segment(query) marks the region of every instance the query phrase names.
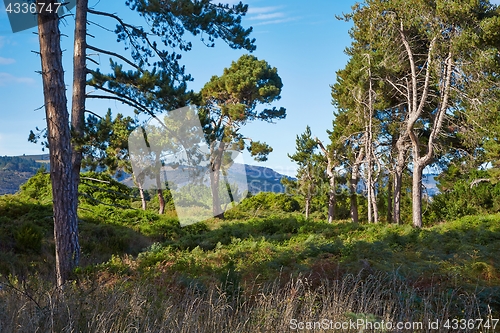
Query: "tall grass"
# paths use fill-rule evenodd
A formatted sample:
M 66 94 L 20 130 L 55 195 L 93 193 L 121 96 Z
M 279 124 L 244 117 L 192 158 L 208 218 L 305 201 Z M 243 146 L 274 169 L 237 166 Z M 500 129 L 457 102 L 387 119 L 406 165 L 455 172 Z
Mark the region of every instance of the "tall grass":
M 424 293 L 400 280 L 397 273 L 389 274 L 379 273 L 363 276 L 363 272 L 357 275 L 348 274 L 337 280 L 325 279 L 314 281 L 304 276 L 291 279 L 280 278 L 271 283 L 230 288 L 227 284 L 211 284 L 207 287 L 193 284 L 183 286 L 179 282 L 155 283 L 122 280 L 81 283 L 67 286 L 63 294 L 56 292 L 43 282 L 36 280 L 38 284 L 29 288 L 15 283 L 4 285 L 0 292 L 0 332 L 101 332 L 173 332 L 177 333 L 204 332 L 252 333 L 257 332 L 294 332 L 292 323 L 305 322 L 346 322 L 360 319 L 375 322 L 423 322 L 422 329 L 408 330 L 399 332 L 431 332 L 427 322 L 438 320 L 442 323 L 451 318 L 474 319 L 488 319 L 488 310 L 482 312 L 474 295 L 458 292 L 443 292 L 429 287 Z M 318 327 L 310 332 L 360 332 L 362 327 L 333 330 L 328 327 Z M 448 330 L 441 326 L 440 332 L 476 332 L 478 329 Z M 482 332 L 494 332 L 484 328 Z

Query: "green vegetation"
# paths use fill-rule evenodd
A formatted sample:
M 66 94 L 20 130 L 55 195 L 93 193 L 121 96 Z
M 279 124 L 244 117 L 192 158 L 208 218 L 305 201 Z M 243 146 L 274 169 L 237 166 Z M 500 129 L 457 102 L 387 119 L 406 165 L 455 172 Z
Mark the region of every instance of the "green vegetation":
M 327 223 L 326 219 L 306 219 L 297 210 L 301 207 L 297 200 L 285 194 L 263 193 L 249 197 L 226 214 L 226 220 L 215 219 L 181 228 L 173 211 L 160 215 L 154 211 L 117 207 L 113 192 L 101 192 L 99 204 L 83 198 L 79 211 L 80 240 L 82 249 L 81 265 L 74 273 L 74 284 L 67 285 L 64 298 L 53 295 L 54 253 L 52 210 L 45 197 L 33 197 L 31 186 L 43 193 L 47 190 L 39 185 L 46 174 L 40 173 L 17 194 L 0 197 L 0 287 L 0 319 L 2 331 L 29 331 L 38 326 L 42 331 L 75 329 L 92 332 L 107 330 L 128 331 L 123 327 L 134 327 L 140 330 L 158 328 L 156 322 L 164 322 L 164 331 L 189 314 L 181 332 L 203 331 L 244 332 L 276 331 L 272 327 L 288 328 L 291 319 L 316 320 L 327 318 L 342 321 L 352 317 L 367 316 L 375 320 L 425 320 L 438 318 L 496 318 L 500 313 L 500 263 L 496 259 L 500 249 L 500 215 L 467 216 L 453 221 L 416 229 L 410 225 L 374 224 L 354 224 L 345 220 Z

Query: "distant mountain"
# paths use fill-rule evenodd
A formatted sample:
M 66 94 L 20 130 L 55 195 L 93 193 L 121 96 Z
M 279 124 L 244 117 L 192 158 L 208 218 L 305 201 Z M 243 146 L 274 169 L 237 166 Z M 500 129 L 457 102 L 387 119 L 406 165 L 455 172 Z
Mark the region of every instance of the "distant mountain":
M 21 185 L 34 175 L 39 168 L 44 165 L 49 168 L 49 154 L 43 154 L 41 155 L 27 155 L 11 157 L 8 156 L 0 157 L 0 195 L 7 194 L 12 194 L 18 191 Z M 240 167 L 234 169 L 234 175 L 230 182 L 236 182 L 239 188 L 243 188 L 243 184 L 238 180 L 246 171 L 248 191 L 254 194 L 261 192 L 270 192 L 283 193 L 285 189 L 280 180 L 284 177 L 291 179 L 293 178 L 279 173 L 270 168 L 261 166 L 251 165 L 240 165 Z M 432 197 L 439 193 L 436 180 L 437 174 L 423 174 L 423 183 L 425 187 L 424 193 Z M 180 167 L 178 173 L 169 173 L 170 177 L 175 176 L 177 184 L 184 185 L 188 182 L 187 173 L 183 173 Z M 129 186 L 134 186 L 131 175 L 122 172 L 117 178 L 117 180 Z M 362 190 L 363 185 L 360 181 L 358 188 Z
M 38 169 L 44 164 L 49 169 L 49 154 L 41 155 L 27 155 L 12 157 L 0 157 L 0 195 L 16 193 L 22 184 L 35 174 Z M 230 179 L 230 182 L 236 182 L 240 189 L 244 186 L 237 180 L 246 172 L 247 178 L 248 191 L 254 194 L 264 191 L 282 193 L 286 190 L 280 181 L 284 177 L 291 178 L 277 172 L 270 168 L 252 165 L 242 165 L 235 169 L 234 179 Z M 126 173 L 122 173 L 116 176 L 117 180 L 129 186 L 134 186 L 131 176 Z M 178 175 L 174 175 L 177 183 L 183 185 L 188 182 L 188 178 L 184 181 L 180 178 L 186 177 L 187 173 L 182 174 L 182 168 L 179 168 Z M 168 176 L 172 176 L 171 172 Z
M 284 193 L 285 189 L 281 182 L 282 177 L 291 178 L 277 172 L 270 168 L 252 165 L 235 164 L 232 168 L 231 174 L 228 179 L 231 184 L 235 183 L 240 190 L 245 187 L 242 181 L 244 174 L 246 173 L 247 186 L 250 193 L 255 194 L 263 191 L 268 192 Z M 191 177 L 188 168 L 180 166 L 175 169 L 164 167 L 162 171 L 167 172 L 169 181 L 181 187 L 188 184 Z M 122 172 L 121 175 L 116 179 L 130 187 L 134 186 L 131 175 Z M 208 176 L 207 178 L 207 186 L 208 184 Z
M 42 155 L 30 156 L 23 155 L 25 156 L 0 156 L 0 195 L 17 193 L 21 185 L 25 183 L 30 178 L 31 178 L 42 165 L 43 157 Z

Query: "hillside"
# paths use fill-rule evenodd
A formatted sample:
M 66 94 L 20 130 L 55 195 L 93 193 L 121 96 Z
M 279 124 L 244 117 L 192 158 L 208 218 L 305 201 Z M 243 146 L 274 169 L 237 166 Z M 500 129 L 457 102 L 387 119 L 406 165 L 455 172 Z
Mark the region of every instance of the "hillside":
M 43 156 L 18 156 L 14 157 L 4 156 L 0 156 L 0 195 L 16 193 L 19 189 L 21 185 L 34 175 L 36 172 L 43 164 L 38 161 L 43 159 Z
M 138 331 L 221 332 L 268 332 L 289 331 L 291 321 L 318 321 L 325 318 L 340 322 L 362 318 L 374 323 L 393 321 L 424 322 L 457 318 L 465 320 L 498 318 L 500 314 L 500 263 L 496 259 L 500 249 L 500 215 L 472 216 L 418 230 L 407 225 L 359 224 L 341 221 L 330 224 L 320 220 L 306 220 L 299 213 L 285 213 L 275 208 L 222 221 L 212 220 L 182 228 L 172 213 L 160 216 L 150 211 L 81 205 L 80 216 L 81 267 L 75 273 L 76 282 L 66 289 L 66 296 L 50 311 L 43 311 L 54 303 L 50 281 L 54 280 L 53 229 L 50 206 L 16 196 L 0 197 L 0 309 L 0 331 L 43 331 L 55 324 L 55 331 L 66 331 L 69 319 L 75 329 L 87 332 L 126 331 L 132 327 Z M 495 332 L 492 322 L 476 331 Z M 183 323 L 183 330 L 176 330 L 177 323 Z
M 0 195 L 7 194 L 12 194 L 17 192 L 22 184 L 35 174 L 37 169 L 44 165 L 49 169 L 49 154 L 43 155 L 30 155 L 11 157 L 0 157 Z M 288 177 L 266 167 L 251 165 L 245 165 L 245 170 L 247 177 L 247 184 L 249 192 L 253 194 L 261 192 L 267 192 L 284 193 L 284 187 L 280 182 L 283 177 Z M 133 187 L 133 181 L 129 174 L 122 173 L 118 180 L 128 186 Z M 182 178 L 182 172 L 179 167 L 178 178 Z M 168 175 L 176 177 L 171 171 Z M 243 184 L 237 184 L 241 189 Z M 237 170 L 243 170 L 243 168 L 237 168 Z M 235 179 L 239 178 L 237 173 Z

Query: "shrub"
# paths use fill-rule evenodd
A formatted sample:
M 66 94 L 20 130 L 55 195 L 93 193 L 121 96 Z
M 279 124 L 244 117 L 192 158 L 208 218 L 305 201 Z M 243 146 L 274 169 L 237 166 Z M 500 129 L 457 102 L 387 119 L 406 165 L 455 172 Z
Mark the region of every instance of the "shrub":
M 300 210 L 300 205 L 298 201 L 293 197 L 289 195 L 281 193 L 265 192 L 261 192 L 253 196 L 248 197 L 243 200 L 238 207 L 239 210 L 244 211 L 269 210 L 280 210 L 286 212 L 292 212 Z
M 19 251 L 24 252 L 28 252 L 32 251 L 38 253 L 41 251 L 42 241 L 44 236 L 41 228 L 30 222 L 22 224 L 14 234 L 15 244 L 15 248 Z
M 452 188 L 435 196 L 432 201 L 428 210 L 424 217 L 427 224 L 437 221 L 450 221 L 467 215 L 488 214 L 500 212 L 500 183 L 495 184 L 487 182 L 482 182 L 471 187 L 471 181 L 485 176 L 482 172 L 473 171 L 463 179 L 459 179 L 454 183 Z
M 25 184 L 21 185 L 20 192 L 21 197 L 31 199 L 48 202 L 52 200 L 52 188 L 50 179 L 50 175 L 46 170 L 45 166 L 42 166 L 33 177 L 30 178 Z
M 88 172 L 83 174 L 82 173 L 79 189 L 79 196 L 80 202 L 93 205 L 100 204 L 106 204 L 120 206 L 126 208 L 130 207 L 131 195 L 131 191 L 129 187 L 117 181 L 107 174 L 94 172 Z

